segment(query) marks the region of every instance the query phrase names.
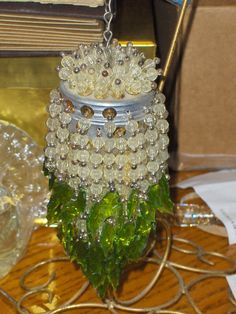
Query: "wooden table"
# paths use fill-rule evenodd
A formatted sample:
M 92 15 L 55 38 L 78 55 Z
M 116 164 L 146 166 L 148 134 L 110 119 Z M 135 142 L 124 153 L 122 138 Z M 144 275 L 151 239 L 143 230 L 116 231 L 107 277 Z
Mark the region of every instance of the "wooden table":
M 46 294 L 36 295 L 26 300 L 23 304 L 34 313 L 39 313 L 54 308 L 68 299 L 79 289 L 86 280 L 78 268 L 69 262 L 57 262 L 59 263 L 49 264 L 41 268 L 29 276 L 26 281 L 29 286 L 33 286 L 45 283 L 48 278 L 48 274 L 56 270 L 57 278 L 49 285 L 55 294 L 53 298 L 52 303 L 48 303 Z M 19 278 L 26 269 L 42 260 L 59 256 L 64 256 L 63 250 L 56 236 L 56 229 L 41 227 L 34 232 L 24 257 L 12 270 L 9 275 L 0 281 L 0 287 L 4 289 L 16 299 L 19 299 L 25 292 L 19 285 Z M 225 314 L 233 307 L 228 298 L 228 286 L 227 281 L 223 278 L 211 278 L 200 283 L 191 290 L 191 295 L 203 314 Z M 181 228 L 173 227 L 172 232 L 176 236 L 194 241 L 208 251 L 215 251 L 229 256 L 236 257 L 236 251 L 232 246 L 230 249 L 226 238 L 209 234 L 196 228 Z M 157 305 L 173 298 L 177 290 L 177 281 L 173 275 L 165 269 L 158 283 L 154 288 L 143 300 L 139 302 L 139 306 L 148 306 Z M 146 264 L 127 274 L 125 280 L 122 290 L 122 298 L 129 298 L 135 295 L 139 291 L 149 282 L 158 266 L 151 264 Z M 192 255 L 188 255 L 172 250 L 169 259 L 175 262 L 195 267 L 210 268 L 210 266 L 204 265 Z M 195 313 L 184 295 L 179 302 L 170 308 L 189 314 Z M 89 287 L 80 302 L 100 302 L 93 288 Z M 13 307 L 2 297 L 0 297 L 0 314 L 7 314 L 16 313 Z M 83 309 L 66 312 L 69 313 L 108 313 L 108 310 L 96 309 Z M 210 259 L 216 262 L 214 269 L 223 269 L 229 267 L 228 263 L 221 259 L 211 257 Z M 181 271 L 180 272 L 185 281 L 188 282 L 199 275 L 191 272 Z M 198 174 L 194 173 L 184 173 L 178 174 L 173 177 L 172 181 Z M 176 201 L 179 198 L 181 193 L 178 191 L 174 197 Z M 158 250 L 162 251 L 161 245 L 159 245 Z M 118 313 L 126 313 L 121 311 Z

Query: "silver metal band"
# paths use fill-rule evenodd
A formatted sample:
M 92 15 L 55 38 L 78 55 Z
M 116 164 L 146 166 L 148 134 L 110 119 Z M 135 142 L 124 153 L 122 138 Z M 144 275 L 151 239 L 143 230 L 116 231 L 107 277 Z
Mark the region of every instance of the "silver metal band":
M 140 95 L 136 97 L 132 96 L 126 98 L 121 100 L 115 100 L 111 98 L 106 100 L 101 100 L 90 97 L 86 97 L 78 96 L 69 91 L 66 82 L 62 82 L 60 86 L 60 90 L 65 100 L 71 100 L 75 108 L 75 112 L 72 118 L 77 122 L 82 116 L 80 109 L 84 106 L 88 106 L 92 108 L 94 112 L 93 118 L 91 122 L 93 128 L 95 133 L 97 128 L 103 126 L 106 121 L 103 116 L 104 109 L 112 107 L 116 109 L 117 115 L 115 119 L 114 118 L 114 123 L 119 126 L 122 126 L 126 124 L 128 119 L 127 116 L 127 111 L 131 115 L 133 120 L 139 121 L 144 119 L 145 114 L 144 107 L 149 108 L 152 104 L 155 92 L 154 91 L 146 94 L 147 95 Z

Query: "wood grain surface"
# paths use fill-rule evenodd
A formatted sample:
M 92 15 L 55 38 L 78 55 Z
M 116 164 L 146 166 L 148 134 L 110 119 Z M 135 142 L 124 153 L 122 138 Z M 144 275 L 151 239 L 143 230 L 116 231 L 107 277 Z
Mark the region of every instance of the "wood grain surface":
M 57 262 L 57 263 L 45 265 L 28 277 L 26 283 L 32 287 L 46 282 L 48 278 L 48 274 L 56 271 L 57 275 L 56 279 L 50 284 L 50 288 L 55 293 L 51 304 L 48 302 L 46 294 L 36 295 L 31 297 L 24 302 L 24 306 L 29 309 L 32 313 L 42 313 L 47 310 L 55 308 L 71 297 L 82 285 L 86 280 L 81 272 L 79 268 L 69 262 Z M 24 257 L 12 270 L 7 276 L 0 281 L 0 287 L 6 290 L 13 297 L 18 300 L 25 292 L 19 285 L 19 278 L 27 268 L 45 259 L 64 255 L 63 249 L 58 240 L 54 229 L 42 227 L 33 232 L 32 237 Z M 191 290 L 191 295 L 203 314 L 226 314 L 233 306 L 228 299 L 228 286 L 227 281 L 223 278 L 211 278 L 200 283 Z M 227 239 L 222 237 L 212 235 L 195 228 L 182 228 L 172 227 L 172 233 L 176 236 L 194 241 L 208 251 L 215 251 L 236 258 L 236 251 L 233 247 L 229 247 Z M 119 295 L 121 299 L 128 299 L 142 290 L 152 277 L 158 266 L 151 264 L 144 264 L 125 274 Z M 152 291 L 141 301 L 136 306 L 148 307 L 160 304 L 173 298 L 177 292 L 178 286 L 177 281 L 173 274 L 165 269 L 160 279 Z M 211 267 L 202 263 L 194 255 L 188 255 L 172 250 L 169 259 L 178 263 L 194 267 L 198 267 L 210 269 Z M 169 309 L 178 310 L 188 314 L 194 314 L 194 311 L 188 303 L 186 298 L 182 297 L 180 301 Z M 7 300 L 0 296 L 0 314 L 12 314 L 17 312 Z M 100 302 L 93 288 L 90 286 L 81 299 L 80 302 Z M 108 311 L 100 309 L 82 309 L 66 312 L 70 313 L 108 313 Z M 216 263 L 213 269 L 222 269 L 226 268 L 230 265 L 222 259 L 210 257 Z M 186 283 L 200 275 L 184 271 L 180 271 Z M 172 176 L 172 182 L 198 173 L 183 173 Z M 161 254 L 165 245 L 165 242 L 157 244 L 157 249 Z M 177 201 L 182 192 L 178 191 L 173 191 L 173 198 Z M 121 311 L 118 313 L 126 313 Z

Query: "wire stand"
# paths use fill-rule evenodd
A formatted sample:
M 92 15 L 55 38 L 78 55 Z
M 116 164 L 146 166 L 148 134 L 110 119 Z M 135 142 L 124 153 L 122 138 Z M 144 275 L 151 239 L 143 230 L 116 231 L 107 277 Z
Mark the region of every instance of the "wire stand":
M 120 309 L 128 313 L 167 314 L 188 314 L 180 311 L 167 310 L 175 304 L 185 295 L 191 308 L 198 314 L 203 314 L 195 303 L 190 294 L 191 289 L 200 282 L 212 278 L 224 278 L 228 275 L 236 273 L 236 262 L 231 258 L 216 252 L 210 252 L 205 250 L 192 241 L 176 237 L 171 237 L 171 229 L 169 224 L 165 219 L 160 219 L 159 222 L 163 226 L 166 235 L 162 238 L 166 243 L 164 254 L 160 255 L 155 248 L 155 243 L 153 243 L 153 251 L 152 256 L 144 259 L 143 263 L 149 263 L 157 265 L 157 269 L 153 277 L 146 287 L 136 296 L 128 300 L 120 300 L 114 293 L 110 298 L 103 301 L 103 303 L 79 303 L 81 298 L 86 292 L 89 286 L 89 282 L 85 282 L 81 288 L 67 301 L 54 310 L 44 312 L 44 314 L 48 314 L 65 313 L 72 310 L 83 313 L 83 309 L 103 309 L 108 311 L 113 314 L 117 314 Z M 18 300 L 14 299 L 2 289 L 0 289 L 0 294 L 10 302 L 19 313 L 24 314 L 32 313 L 23 306 L 23 302 L 32 295 L 44 293 L 48 295 L 49 303 L 53 298 L 53 291 L 49 290 L 49 285 L 55 280 L 56 276 L 55 272 L 49 275 L 47 282 L 40 286 L 28 287 L 25 282 L 28 276 L 41 267 L 47 264 L 59 262 L 69 262 L 69 257 L 58 257 L 45 260 L 31 267 L 23 273 L 20 279 L 20 286 L 27 292 Z M 141 308 L 135 306 L 136 303 L 144 298 L 153 288 L 157 284 L 165 269 L 171 272 L 177 280 L 178 284 L 178 289 L 175 295 L 168 301 L 163 304 L 159 304 L 151 307 Z M 171 249 L 186 254 L 194 255 L 200 261 L 209 266 L 214 266 L 214 263 L 210 261 L 207 257 L 215 257 L 223 259 L 232 264 L 231 268 L 223 270 L 210 270 L 202 268 L 197 268 L 176 263 L 168 259 Z M 200 274 L 197 278 L 186 284 L 179 271 L 183 270 Z M 232 304 L 233 308 L 226 313 L 231 314 L 236 313 L 236 302 L 228 289 L 228 299 Z M 177 243 L 187 244 L 192 249 L 187 249 L 177 246 Z

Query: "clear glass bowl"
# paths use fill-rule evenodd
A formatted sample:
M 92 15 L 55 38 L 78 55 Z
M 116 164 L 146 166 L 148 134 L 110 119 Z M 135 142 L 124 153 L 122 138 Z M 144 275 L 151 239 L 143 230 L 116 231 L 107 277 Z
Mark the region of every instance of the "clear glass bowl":
M 44 217 L 46 214 L 46 206 L 48 198 L 48 183 L 42 172 L 43 158 L 43 151 L 32 139 L 29 135 L 14 125 L 4 121 L 0 121 L 0 278 L 6 275 L 23 254 L 33 229 L 34 221 L 37 217 Z

